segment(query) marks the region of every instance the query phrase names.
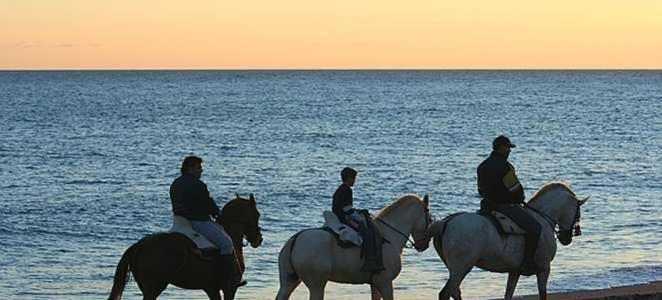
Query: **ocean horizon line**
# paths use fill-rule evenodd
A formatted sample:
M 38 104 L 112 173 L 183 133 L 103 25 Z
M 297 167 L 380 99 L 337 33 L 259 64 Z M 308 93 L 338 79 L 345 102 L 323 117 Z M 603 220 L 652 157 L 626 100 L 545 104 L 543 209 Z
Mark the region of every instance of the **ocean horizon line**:
M 565 72 L 569 71 L 580 72 L 609 71 L 642 72 L 657 72 L 662 71 L 662 68 L 235 68 L 138 68 L 63 68 L 59 69 L 0 69 L 0 72 L 107 72 L 121 71 L 138 72 L 153 72 L 157 71 L 162 72 L 184 72 L 189 71 L 193 72 L 200 71 L 229 72 L 331 72 L 335 71 L 342 72 L 351 71 L 358 72 L 381 72 L 385 71 L 404 72 L 413 72 L 417 71 L 428 72 L 469 72 L 473 71 L 480 72 L 497 72 L 501 71 L 506 72 L 524 72 L 529 71 L 533 72 L 546 71 L 556 71 Z

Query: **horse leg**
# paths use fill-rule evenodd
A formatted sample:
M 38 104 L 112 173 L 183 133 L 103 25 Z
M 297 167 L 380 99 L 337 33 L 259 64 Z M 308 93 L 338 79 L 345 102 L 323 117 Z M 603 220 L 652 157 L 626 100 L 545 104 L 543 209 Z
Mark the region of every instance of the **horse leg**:
M 224 298 L 222 298 L 219 290 L 211 289 L 205 289 L 204 291 L 208 296 L 210 300 L 221 300 Z
M 289 299 L 290 296 L 296 288 L 301 282 L 301 280 L 298 276 L 289 274 L 280 274 L 280 287 L 276 296 L 276 300 L 284 300 Z
M 324 298 L 324 291 L 327 281 L 315 282 L 308 282 L 304 281 L 309 290 L 310 295 L 309 298 L 311 300 L 323 300 Z
M 515 289 L 519 279 L 520 275 L 519 273 L 511 272 L 513 273 L 509 273 L 507 283 L 505 295 L 504 299 L 508 300 L 512 299 Z
M 374 285 L 371 285 L 371 299 L 374 300 L 380 300 L 382 299 L 381 295 L 377 289 Z
M 382 297 L 379 291 L 374 284 L 371 284 L 371 290 L 372 300 L 381 300 L 382 298 Z
M 464 268 L 459 271 L 455 270 L 449 270 L 450 274 L 449 278 L 444 287 L 440 292 L 438 299 L 443 300 L 447 300 L 451 297 L 456 300 L 462 300 L 461 296 L 460 285 L 462 281 L 465 277 L 470 271 L 473 266 L 469 265 L 470 266 Z
M 382 282 L 371 285 L 371 289 L 373 286 L 381 297 L 376 299 L 393 300 L 393 290 L 392 281 L 388 281 L 386 282 Z M 375 299 L 374 296 L 374 291 L 373 294 L 373 299 Z
M 548 269 L 536 274 L 539 295 L 539 299 L 542 300 L 546 300 L 547 298 L 547 282 L 549 277 L 550 271 L 549 267 Z
M 165 290 L 168 284 L 169 283 L 163 283 L 151 282 L 153 283 L 144 284 L 140 287 L 143 294 L 143 300 L 156 300 L 159 295 Z

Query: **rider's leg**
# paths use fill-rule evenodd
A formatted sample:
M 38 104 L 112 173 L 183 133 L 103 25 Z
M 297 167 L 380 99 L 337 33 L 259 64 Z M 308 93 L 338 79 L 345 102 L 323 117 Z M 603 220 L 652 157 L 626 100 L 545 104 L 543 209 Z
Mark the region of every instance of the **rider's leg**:
M 359 232 L 364 242 L 364 246 L 366 251 L 365 256 L 365 260 L 361 270 L 365 272 L 380 272 L 386 269 L 383 265 L 381 238 L 376 232 L 375 228 L 371 228 L 371 224 L 368 223 L 367 217 L 360 214 L 355 210 L 351 215 L 352 219 L 360 224 L 359 227 Z
M 225 269 L 225 274 L 228 274 L 229 284 L 238 286 L 242 286 L 246 284 L 246 282 L 241 280 L 242 274 L 240 266 L 234 250 L 233 243 L 230 237 L 222 227 L 211 221 L 190 221 L 194 230 L 202 235 L 206 238 L 213 244 L 218 247 L 221 254 L 218 261 L 222 269 Z
M 192 220 L 191 223 L 192 227 L 195 231 L 199 233 L 207 239 L 213 244 L 218 247 L 221 255 L 233 254 L 234 249 L 232 240 L 222 227 L 211 221 L 198 221 Z
M 508 216 L 519 226 L 526 231 L 525 240 L 524 262 L 523 265 L 524 270 L 523 275 L 531 275 L 536 271 L 537 267 L 535 263 L 535 255 L 538 245 L 541 228 L 540 224 L 519 205 L 515 205 L 499 210 L 500 211 Z

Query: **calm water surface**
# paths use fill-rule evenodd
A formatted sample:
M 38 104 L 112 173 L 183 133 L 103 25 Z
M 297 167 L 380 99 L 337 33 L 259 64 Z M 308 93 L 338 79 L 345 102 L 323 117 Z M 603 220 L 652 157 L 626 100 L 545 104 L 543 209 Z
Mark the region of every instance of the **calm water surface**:
M 182 157 L 194 153 L 206 159 L 204 179 L 221 205 L 235 193 L 255 193 L 262 216 L 261 223 L 265 240 L 262 248 L 246 250 L 249 286 L 240 290 L 239 299 L 273 299 L 278 286 L 277 253 L 286 240 L 301 229 L 322 225 L 321 211 L 330 208 L 331 196 L 339 181 L 338 171 L 348 165 L 361 171 L 355 189 L 356 205 L 376 212 L 405 192 L 430 193 L 433 213 L 440 217 L 456 212 L 476 210 L 479 202 L 475 185 L 475 168 L 489 153 L 492 138 L 506 132 L 518 146 L 510 155 L 529 196 L 546 181 L 567 180 L 580 196 L 593 196 L 583 210 L 583 234 L 568 247 L 559 247 L 549 284 L 551 292 L 595 288 L 662 280 L 662 150 L 662 72 L 463 71 L 199 72 L 112 72 L 0 72 L 0 119 L 3 126 L 0 151 L 0 299 L 98 299 L 108 296 L 115 267 L 125 249 L 146 234 L 169 229 L 171 218 L 168 186 L 177 175 Z M 405 248 L 403 271 L 395 282 L 397 299 L 434 299 L 449 274 L 432 248 L 422 254 Z M 471 298 L 502 297 L 507 276 L 475 270 L 463 282 L 463 295 Z M 369 298 L 369 286 L 328 284 L 328 299 Z M 205 299 L 202 291 L 187 291 L 171 286 L 164 292 L 164 299 Z M 521 279 L 516 294 L 535 293 L 535 278 Z M 133 280 L 124 292 L 127 299 L 141 298 Z M 305 299 L 308 291 L 301 285 L 292 298 Z

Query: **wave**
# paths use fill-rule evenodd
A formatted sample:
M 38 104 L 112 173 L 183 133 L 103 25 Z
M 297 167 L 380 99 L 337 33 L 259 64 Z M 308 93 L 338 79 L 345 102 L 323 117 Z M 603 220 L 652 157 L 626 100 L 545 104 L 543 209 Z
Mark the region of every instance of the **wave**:
M 72 185 L 95 185 L 99 184 L 104 185 L 119 185 L 126 184 L 126 182 L 122 181 L 113 181 L 93 180 L 71 180 L 73 181 L 68 181 L 63 184 Z

